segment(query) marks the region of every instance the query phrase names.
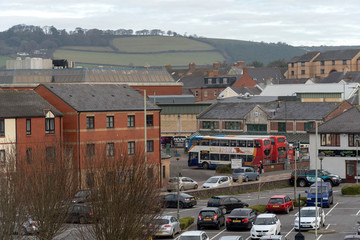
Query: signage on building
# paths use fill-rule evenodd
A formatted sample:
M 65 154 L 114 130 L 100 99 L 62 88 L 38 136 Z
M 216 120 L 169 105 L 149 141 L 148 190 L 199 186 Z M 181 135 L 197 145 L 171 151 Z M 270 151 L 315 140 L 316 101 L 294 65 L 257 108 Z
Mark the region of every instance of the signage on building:
M 181 148 L 185 147 L 185 143 L 186 137 L 182 136 L 176 136 L 174 137 L 173 138 L 173 143 L 176 148 Z
M 325 150 L 321 150 L 320 148 L 319 153 L 322 152 L 324 153 L 326 157 L 356 157 L 356 150 Z M 359 154 L 360 150 L 359 152 L 358 150 L 358 156 Z
M 242 167 L 242 159 L 231 159 L 231 168 L 233 169 Z

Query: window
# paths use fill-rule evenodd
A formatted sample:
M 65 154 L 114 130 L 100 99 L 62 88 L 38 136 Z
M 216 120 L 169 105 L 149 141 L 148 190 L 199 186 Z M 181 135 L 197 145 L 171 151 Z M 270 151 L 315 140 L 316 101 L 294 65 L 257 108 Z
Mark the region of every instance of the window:
M 304 131 L 307 131 L 312 129 L 313 127 L 313 122 L 307 122 L 309 123 L 304 123 Z
M 267 132 L 267 125 L 265 124 L 247 124 L 247 131 L 250 132 Z
M 335 60 L 332 60 L 332 65 L 335 65 Z
M 89 157 L 93 157 L 95 154 L 95 144 L 87 144 L 86 147 L 86 155 Z
M 217 121 L 202 121 L 202 128 L 205 129 L 217 129 L 219 128 L 218 123 Z
M 135 116 L 133 115 L 129 115 L 128 118 L 128 127 L 135 127 Z
M 31 119 L 26 119 L 26 135 L 31 135 Z
M 353 147 L 357 146 L 357 143 L 359 148 L 360 146 L 360 134 L 348 134 L 348 145 L 349 147 Z
M 5 123 L 4 119 L 0 119 L 0 136 L 5 136 Z
M 294 76 L 294 71 L 291 71 L 291 75 Z
M 166 166 L 162 166 L 162 174 L 163 178 L 166 178 Z
M 323 69 L 320 70 L 322 75 L 323 74 L 325 73 L 325 70 Z
M 278 122 L 278 132 L 286 132 L 286 122 Z
M 214 97 L 218 96 L 217 95 L 217 90 L 214 90 Z
M 321 134 L 321 146 L 340 146 L 340 134 Z
M 291 67 L 294 67 L 294 63 L 291 63 Z
M 92 173 L 87 173 L 86 176 L 86 183 L 88 187 L 93 187 L 94 185 L 94 174 Z
M 114 116 L 107 116 L 106 121 L 106 127 L 109 128 L 114 128 Z
M 324 67 L 324 61 L 323 60 L 320 62 L 322 67 L 323 65 Z
M 226 78 L 224 78 L 223 81 L 224 84 L 227 84 L 228 83 L 228 79 Z
M 305 70 L 301 70 L 301 74 L 304 75 L 305 75 Z
M 31 164 L 32 160 L 32 148 L 27 148 L 26 151 L 26 155 L 27 163 L 30 164 Z
M 305 66 L 305 62 L 301 62 L 301 66 Z
M 131 155 L 135 153 L 135 142 L 128 142 L 128 154 Z
M 5 165 L 6 161 L 5 154 L 5 150 L 0 150 L 0 165 Z
M 225 129 L 230 130 L 240 130 L 241 124 L 240 122 L 230 121 L 226 121 L 225 124 Z
M 107 150 L 106 148 L 107 156 L 109 157 L 113 157 L 115 155 L 114 150 L 114 143 L 107 143 Z
M 53 163 L 55 160 L 55 147 L 46 147 L 46 161 L 49 163 Z
M 45 130 L 46 134 L 51 134 L 55 133 L 55 119 L 53 118 L 46 118 L 45 121 Z
M 347 60 L 343 60 L 343 65 L 346 65 L 347 64 Z
M 154 152 L 154 141 L 153 140 L 149 140 L 148 142 L 147 140 L 147 152 Z
M 86 121 L 87 126 L 86 124 L 87 129 L 94 129 L 94 118 L 92 115 L 91 117 L 87 117 L 87 123 Z
M 198 91 L 195 91 L 195 97 L 198 97 Z
M 207 97 L 208 95 L 207 90 L 205 90 L 204 93 L 204 97 Z
M 153 126 L 153 115 L 147 115 L 146 118 L 146 122 L 147 126 Z

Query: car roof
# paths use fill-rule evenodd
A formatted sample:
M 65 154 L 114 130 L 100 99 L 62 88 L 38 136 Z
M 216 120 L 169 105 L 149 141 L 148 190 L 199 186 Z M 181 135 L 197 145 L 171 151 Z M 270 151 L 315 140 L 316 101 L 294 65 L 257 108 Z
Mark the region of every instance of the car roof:
M 240 236 L 223 236 L 219 239 L 224 240 L 235 240 L 242 239 L 242 237 Z
M 262 217 L 263 218 L 272 218 L 276 216 L 276 214 L 270 213 L 266 213 L 258 215 L 258 218 Z
M 161 216 L 156 216 L 155 219 L 170 219 L 174 216 L 163 215 Z
M 322 186 L 320 185 L 324 186 L 328 186 L 332 184 L 330 182 L 320 181 L 317 183 L 318 186 Z M 315 187 L 316 186 L 316 183 L 314 183 L 309 187 Z
M 288 195 L 274 195 L 269 198 L 283 198 L 287 196 Z
M 199 211 L 215 211 L 220 209 L 217 207 L 206 207 L 204 208 L 203 208 Z
M 283 236 L 281 235 L 270 235 L 266 236 L 263 236 L 259 239 L 261 240 L 264 239 L 262 240 L 267 240 L 274 239 L 275 240 L 282 239 Z
M 227 198 L 232 196 L 226 195 L 221 195 L 219 196 L 213 196 L 210 198 Z
M 187 231 L 183 233 L 182 232 L 181 236 L 199 236 L 203 233 L 205 232 L 203 231 Z
M 316 207 L 315 206 L 310 206 L 306 207 L 302 207 L 301 210 L 315 210 Z M 319 209 L 321 209 L 321 207 L 317 207 Z

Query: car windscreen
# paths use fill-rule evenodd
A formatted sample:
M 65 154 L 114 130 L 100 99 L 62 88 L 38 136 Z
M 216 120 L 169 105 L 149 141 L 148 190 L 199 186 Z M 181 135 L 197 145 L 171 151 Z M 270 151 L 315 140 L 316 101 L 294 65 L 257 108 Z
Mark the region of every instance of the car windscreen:
M 235 168 L 233 172 L 236 173 L 244 173 L 244 169 L 238 168 L 236 170 Z
M 258 217 L 255 221 L 254 225 L 271 225 L 275 224 L 275 220 L 272 218 L 264 218 L 260 217 L 260 218 Z
M 177 183 L 177 178 L 170 178 L 169 181 L 171 183 Z
M 201 213 L 200 211 L 200 216 L 203 218 L 212 218 L 215 214 L 215 212 L 211 211 L 202 211 Z
M 210 198 L 208 202 L 210 203 L 208 204 L 220 204 L 220 199 L 216 197 L 214 198 Z
M 283 204 L 284 203 L 284 199 L 282 198 L 271 198 L 269 201 L 269 203 L 274 204 Z
M 88 193 L 87 191 L 80 191 L 78 192 L 73 196 L 78 198 L 81 197 L 86 197 Z
M 322 193 L 326 193 L 328 190 L 327 191 L 327 186 L 318 186 L 317 190 L 318 192 L 318 194 L 322 192 Z M 315 194 L 316 192 L 316 187 L 312 187 L 309 189 L 309 193 L 311 193 Z
M 309 209 L 309 210 L 307 209 L 305 210 L 301 210 L 300 213 L 301 217 L 315 217 L 315 210 Z
M 186 198 L 191 198 L 194 196 L 188 195 L 190 194 L 181 193 L 180 196 Z M 177 196 L 177 195 L 176 194 L 176 196 Z
M 180 236 L 179 240 L 201 240 L 200 236 Z
M 205 182 L 208 183 L 217 183 L 219 178 L 210 178 Z
M 164 225 L 169 223 L 169 220 L 167 219 L 155 219 L 154 222 L 155 225 Z
M 245 209 L 237 210 L 238 209 L 231 211 L 230 216 L 247 216 L 249 215 L 250 211 Z

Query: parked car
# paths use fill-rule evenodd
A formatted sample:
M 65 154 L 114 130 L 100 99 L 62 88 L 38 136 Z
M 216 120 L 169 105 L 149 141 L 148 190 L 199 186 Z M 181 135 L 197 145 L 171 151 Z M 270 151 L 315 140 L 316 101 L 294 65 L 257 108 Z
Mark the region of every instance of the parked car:
M 300 169 L 301 170 L 297 170 L 297 185 L 301 187 L 304 187 L 309 186 L 314 183 L 315 183 L 316 171 L 317 170 L 312 169 L 308 170 Z M 340 184 L 341 180 L 340 176 L 331 173 L 325 170 L 318 170 L 318 177 L 321 182 L 321 179 L 326 182 L 330 182 L 333 186 L 337 186 Z M 295 175 L 295 171 L 293 171 L 290 178 L 290 182 L 293 186 Z
M 360 235 L 346 235 L 344 238 L 344 240 L 360 240 Z
M 267 211 L 270 212 L 280 212 L 278 211 L 289 213 L 291 209 L 292 211 L 294 208 L 294 204 L 290 197 L 287 195 L 273 195 L 269 200 L 267 206 Z
M 75 204 L 71 206 L 70 206 L 67 219 L 66 218 L 66 222 L 71 223 L 81 223 L 79 224 L 92 223 L 94 220 L 94 215 L 91 206 L 83 204 Z
M 241 236 L 223 236 L 218 239 L 220 240 L 243 240 L 245 239 Z
M 238 208 L 248 207 L 250 205 L 248 204 L 243 202 L 239 199 L 235 197 L 229 196 L 214 196 L 210 198 L 207 204 L 207 207 L 218 207 L 222 206 L 225 207 L 226 213 L 228 213 L 232 211 L 233 209 Z
M 306 190 L 305 193 L 307 193 L 307 206 L 315 206 L 316 202 L 316 198 L 318 199 L 318 203 L 317 201 L 318 206 L 326 207 L 330 207 L 331 204 L 333 204 L 333 192 L 331 183 L 322 181 L 323 182 L 318 183 L 317 190 L 317 197 L 316 194 L 316 183 L 312 184 L 307 192 Z
M 203 231 L 187 231 L 183 233 L 182 233 L 179 238 L 178 240 L 210 240 L 210 239 L 207 234 Z
M 200 210 L 197 221 L 197 229 L 199 230 L 204 227 L 215 227 L 216 229 L 220 229 L 220 227 L 225 225 L 225 216 L 221 208 L 215 207 L 207 207 Z
M 236 168 L 233 170 L 232 177 L 234 182 L 238 181 L 238 180 L 242 179 L 243 182 L 247 182 L 250 180 L 255 180 L 255 181 L 259 180 L 259 172 L 255 171 L 254 168 L 250 167 L 239 167 L 241 168 Z
M 232 210 L 228 217 L 226 219 L 226 229 L 229 230 L 237 229 L 242 228 L 251 229 L 254 222 L 256 218 L 257 214 L 253 209 L 245 208 L 237 208 L 233 210 Z
M 180 223 L 177 218 L 176 218 L 172 216 L 156 216 L 154 220 L 154 224 L 157 230 L 157 231 L 155 234 L 156 237 L 161 236 L 170 236 L 174 239 L 175 235 L 181 232 Z
M 20 216 L 22 217 L 17 216 L 17 221 L 14 222 L 14 234 L 25 235 L 34 234 L 39 232 L 38 225 L 38 221 L 34 220 L 32 217 L 26 216 Z M 19 227 L 19 223 L 21 223 L 20 225 Z
M 224 186 L 230 186 L 231 184 L 231 178 L 228 176 L 212 176 L 214 177 L 210 177 L 202 186 L 204 188 L 210 188 Z
M 196 205 L 197 203 L 196 199 L 194 196 L 184 193 L 180 193 L 179 200 L 179 208 L 189 207 L 190 208 Z M 178 196 L 177 193 L 169 193 L 164 196 L 162 200 L 164 206 L 167 207 L 177 207 L 178 198 L 176 197 Z
M 259 239 L 264 236 L 267 235 L 279 235 L 281 231 L 281 223 L 277 216 L 276 215 L 271 213 L 266 213 L 268 214 L 260 214 L 256 219 L 252 227 L 250 232 L 252 240 L 253 239 Z
M 271 235 L 267 236 L 264 236 L 259 239 L 261 240 L 286 240 L 288 239 L 284 236 L 280 235 Z
M 94 191 L 95 190 L 79 190 L 79 191 L 75 193 L 71 201 L 71 203 L 86 203 L 90 202 L 94 200 L 93 196 L 95 196 L 92 194 L 96 194 Z M 98 190 L 97 193 L 98 194 L 99 194 Z
M 178 187 L 178 182 L 179 184 L 179 190 L 182 191 L 192 189 L 197 189 L 198 187 L 198 183 L 192 179 L 187 177 L 182 177 L 176 178 L 178 177 L 173 177 L 169 179 L 167 189 L 169 192 L 174 191 L 176 191 Z
M 294 228 L 297 232 L 299 229 L 300 226 L 302 230 L 315 229 L 317 225 L 318 230 L 321 226 L 325 226 L 325 214 L 322 208 L 313 206 L 314 207 L 305 207 L 301 208 L 300 212 L 300 216 L 301 222 L 299 224 L 299 213 L 295 214 L 296 217 L 294 223 Z M 317 217 L 316 214 L 316 207 L 317 209 Z

